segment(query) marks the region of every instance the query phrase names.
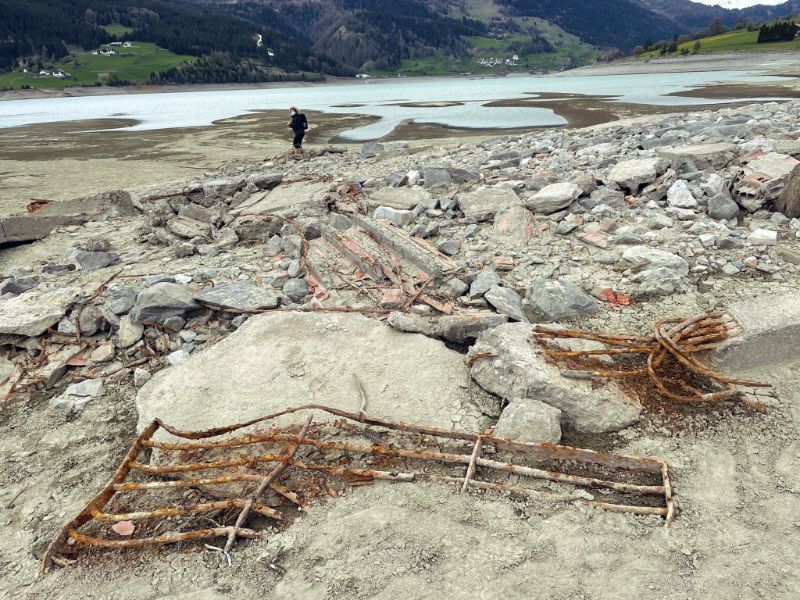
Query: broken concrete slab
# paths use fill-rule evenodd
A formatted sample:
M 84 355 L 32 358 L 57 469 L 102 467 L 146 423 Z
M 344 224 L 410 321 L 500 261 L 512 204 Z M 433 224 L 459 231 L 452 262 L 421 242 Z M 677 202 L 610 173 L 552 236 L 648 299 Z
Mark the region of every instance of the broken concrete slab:
M 269 191 L 254 194 L 230 212 L 235 215 L 250 215 L 280 212 L 290 208 L 305 204 L 318 204 L 323 195 L 329 190 L 332 184 L 323 182 L 299 182 L 289 185 L 280 185 Z
M 514 398 L 504 409 L 493 431 L 493 435 L 499 437 L 543 444 L 558 444 L 561 439 L 561 411 L 541 401 L 528 398 Z
M 419 188 L 410 188 L 388 187 L 369 192 L 366 202 L 368 207 L 373 208 L 382 206 L 400 210 L 411 210 L 420 204 L 427 205 L 433 202 L 433 196 L 427 190 Z
M 489 357 L 477 360 L 472 364 L 471 377 L 485 390 L 509 401 L 517 398 L 539 400 L 562 411 L 562 422 L 580 432 L 599 433 L 618 431 L 638 421 L 642 406 L 626 397 L 614 382 L 595 390 L 590 381 L 570 379 L 563 376 L 560 368 L 547 361 L 542 349 L 531 342 L 531 326 L 520 323 L 508 323 L 484 332 L 470 351 L 470 356 L 489 352 Z
M 276 308 L 278 304 L 278 298 L 271 292 L 261 288 L 250 281 L 242 281 L 205 289 L 194 296 L 195 301 L 214 307 L 245 311 L 251 311 Z
M 194 354 L 181 364 L 159 372 L 140 391 L 137 398 L 139 431 L 157 417 L 178 428 L 199 430 L 247 420 L 289 407 L 314 402 L 356 412 L 361 410 L 362 400 L 353 375 L 358 377 L 367 398 L 365 413 L 370 416 L 452 429 L 479 431 L 479 413 L 469 401 L 467 385 L 469 372 L 461 354 L 447 348 L 443 343 L 420 335 L 400 333 L 378 321 L 356 314 L 281 312 L 250 317 L 236 332 L 210 348 Z M 315 419 L 328 418 L 319 413 Z
M 514 190 L 504 187 L 481 187 L 472 191 L 458 194 L 458 203 L 466 217 L 481 220 L 489 219 L 499 212 L 513 206 L 518 206 L 523 203 Z
M 80 290 L 76 288 L 63 288 L 55 290 L 43 292 L 36 290 L 30 290 L 18 296 L 0 302 L 0 334 L 11 334 L 32 337 L 40 335 L 59 322 L 79 295 Z
M 800 305 L 796 294 L 786 293 L 759 297 L 734 303 L 726 310 L 740 326 L 741 332 L 725 342 L 714 352 L 713 359 L 714 367 L 722 372 L 729 373 L 782 363 L 788 364 L 800 362 Z
M 524 200 L 526 208 L 537 214 L 550 214 L 567 207 L 582 194 L 582 190 L 575 183 L 569 182 L 561 182 L 548 185 L 539 191 Z
M 717 143 L 662 147 L 657 152 L 659 156 L 674 161 L 689 159 L 693 161 L 696 166 L 702 169 L 709 168 L 715 168 L 717 169 L 725 167 L 732 159 L 736 157 L 737 149 L 736 145 L 732 143 L 723 142 Z

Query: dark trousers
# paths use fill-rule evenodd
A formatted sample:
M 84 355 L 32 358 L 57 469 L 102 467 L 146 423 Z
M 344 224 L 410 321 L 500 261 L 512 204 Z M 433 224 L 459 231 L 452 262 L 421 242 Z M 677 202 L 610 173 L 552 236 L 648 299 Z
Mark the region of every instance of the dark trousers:
M 298 149 L 302 147 L 302 144 L 305 133 L 305 131 L 301 130 L 299 131 L 295 131 L 295 135 L 294 137 L 293 144 L 294 148 Z

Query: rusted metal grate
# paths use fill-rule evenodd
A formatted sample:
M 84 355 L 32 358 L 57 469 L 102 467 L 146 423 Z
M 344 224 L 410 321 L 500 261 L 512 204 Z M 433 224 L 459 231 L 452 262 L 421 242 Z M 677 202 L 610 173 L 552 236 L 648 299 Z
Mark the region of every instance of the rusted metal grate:
M 582 503 L 611 511 L 661 516 L 669 526 L 674 514 L 668 466 L 664 461 L 563 446 L 530 443 L 494 437 L 488 433 L 470 433 L 386 421 L 315 404 L 299 406 L 244 423 L 200 432 L 180 431 L 155 419 L 136 439 L 111 480 L 75 519 L 65 525 L 48 548 L 41 565 L 44 572 L 54 564 L 68 564 L 86 548 L 132 548 L 225 537 L 226 553 L 238 538 L 262 538 L 263 532 L 246 524 L 249 517 L 274 525 L 286 524 L 312 500 L 358 485 L 367 485 L 376 481 L 399 482 L 431 481 L 459 486 L 462 494 L 470 488 L 507 493 L 546 501 Z M 304 426 L 296 423 L 260 430 L 255 426 L 279 423 L 281 417 L 310 412 Z M 136 536 L 119 535 L 109 527 L 125 521 Z M 311 423 L 315 413 L 328 419 Z M 139 460 L 150 451 L 152 460 Z

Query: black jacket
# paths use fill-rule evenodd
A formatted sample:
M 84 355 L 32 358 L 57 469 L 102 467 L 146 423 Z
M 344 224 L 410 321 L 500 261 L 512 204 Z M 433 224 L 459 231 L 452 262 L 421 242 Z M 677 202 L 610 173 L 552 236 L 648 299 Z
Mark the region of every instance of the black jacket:
M 305 115 L 301 113 L 297 113 L 291 119 L 291 123 L 289 125 L 295 134 L 298 134 L 308 129 L 308 123 Z

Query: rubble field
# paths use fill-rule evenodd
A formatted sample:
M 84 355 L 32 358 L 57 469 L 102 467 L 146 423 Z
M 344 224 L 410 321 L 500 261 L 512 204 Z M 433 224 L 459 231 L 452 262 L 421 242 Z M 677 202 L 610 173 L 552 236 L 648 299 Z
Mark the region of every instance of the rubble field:
M 796 598 L 799 594 L 800 410 L 800 101 L 792 100 L 707 111 L 658 115 L 583 129 L 548 130 L 439 147 L 369 142 L 358 151 L 329 145 L 256 163 L 236 162 L 177 184 L 110 190 L 76 200 L 31 202 L 26 211 L 0 219 L 0 390 L 4 400 L 0 433 L 0 505 L 5 533 L 0 540 L 0 594 L 15 598 L 354 598 L 713 598 Z M 579 492 L 558 478 L 535 479 L 533 496 L 507 493 L 517 474 L 485 487 L 443 485 L 424 464 L 413 485 L 362 475 L 355 486 L 315 485 L 313 501 L 299 504 L 290 527 L 260 518 L 276 508 L 259 504 L 245 536 L 224 553 L 225 539 L 118 550 L 74 546 L 40 575 L 41 562 L 52 540 L 106 485 L 133 443 L 156 419 L 185 433 L 230 426 L 303 404 L 328 405 L 334 413 L 315 412 L 314 443 L 299 460 L 319 459 L 313 448 L 326 448 L 325 464 L 374 469 L 374 458 L 353 462 L 348 443 L 334 444 L 335 414 L 436 428 L 464 441 L 491 434 L 539 449 L 558 444 L 668 465 L 669 477 L 640 479 L 667 499 L 668 509 L 652 503 L 638 515 L 614 510 L 616 488 L 578 481 Z M 140 531 L 171 537 L 199 527 L 232 527 L 243 500 L 220 501 L 205 484 L 190 485 L 178 478 L 169 483 L 171 505 L 206 503 L 191 527 L 183 512 L 152 523 L 115 496 L 105 510 L 132 517 L 100 531 L 106 539 L 135 540 Z M 486 478 L 492 464 L 460 448 L 460 477 Z M 142 473 L 158 465 L 169 437 L 161 430 L 139 458 Z M 413 470 L 396 449 L 383 479 Z M 351 435 L 379 449 L 392 441 L 367 429 Z M 293 440 L 305 417 L 288 415 L 281 441 Z M 666 371 L 670 393 L 643 365 Z M 637 368 L 641 377 L 612 378 L 608 372 Z M 581 336 L 549 335 L 581 329 Z M 292 499 L 284 488 L 274 498 Z

